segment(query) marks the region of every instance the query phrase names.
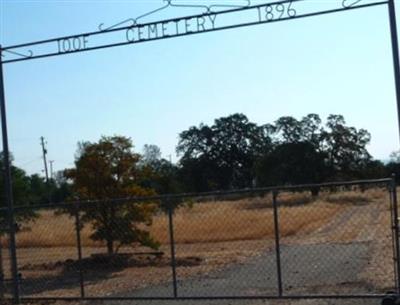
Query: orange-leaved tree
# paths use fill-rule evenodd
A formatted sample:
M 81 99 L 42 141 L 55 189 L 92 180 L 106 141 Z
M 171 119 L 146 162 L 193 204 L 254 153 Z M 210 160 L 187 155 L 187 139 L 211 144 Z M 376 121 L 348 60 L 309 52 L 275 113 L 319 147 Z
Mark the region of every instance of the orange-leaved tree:
M 101 200 L 100 204 L 81 204 L 82 223 L 89 223 L 92 227 L 93 232 L 90 237 L 96 241 L 102 241 L 106 243 L 108 255 L 114 254 L 120 246 L 138 244 L 157 249 L 159 245 L 144 228 L 143 224 L 150 225 L 156 209 L 155 203 L 145 202 L 140 203 L 130 202 L 122 204 L 114 203 L 110 199 L 152 195 L 155 191 L 139 186 L 143 173 L 138 164 L 141 156 L 133 152 L 133 145 L 130 138 L 119 136 L 107 137 L 103 136 L 97 143 L 85 142 L 79 144 L 75 162 L 75 168 L 66 170 L 64 175 L 71 180 L 74 194 L 81 200 Z

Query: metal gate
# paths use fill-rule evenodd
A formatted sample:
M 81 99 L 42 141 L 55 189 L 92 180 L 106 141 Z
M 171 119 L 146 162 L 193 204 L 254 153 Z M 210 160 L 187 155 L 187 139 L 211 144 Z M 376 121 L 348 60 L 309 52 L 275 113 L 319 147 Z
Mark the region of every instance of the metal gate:
M 2 287 L 3 297 L 13 300 L 13 283 L 17 287 L 21 300 L 190 300 L 217 299 L 346 299 L 383 298 L 388 291 L 399 292 L 399 234 L 396 187 L 394 179 L 358 181 L 238 190 L 218 192 L 130 198 L 106 201 L 72 202 L 56 205 L 16 207 L 14 216 L 29 211 L 38 215 L 34 222 L 19 221 L 15 248 L 6 240 L 1 241 L 16 255 L 18 277 L 14 278 L 8 271 L 13 259 L 2 250 L 2 264 L 5 275 Z M 118 208 L 150 203 L 157 207 L 152 225 L 148 230 L 162 244 L 158 251 L 150 251 L 145 248 L 124 246 L 112 256 L 108 255 L 106 245 L 95 243 L 89 239 L 90 227 L 82 227 L 81 218 L 91 209 L 100 209 L 111 204 Z M 123 233 L 115 222 L 115 232 Z
M 388 7 L 391 35 L 391 41 L 398 110 L 400 106 L 400 65 L 394 0 L 341 0 L 324 2 L 325 8 L 307 6 L 310 2 L 306 0 L 267 1 L 253 6 L 250 0 L 243 5 L 196 5 L 202 11 L 198 14 L 151 22 L 141 22 L 148 16 L 160 11 L 184 6 L 167 0 L 157 9 L 108 27 L 101 24 L 96 31 L 9 46 L 0 46 L 0 100 L 7 208 L 2 210 L 8 234 L 2 244 L 10 249 L 10 254 L 0 251 L 4 263 L 1 293 L 17 302 L 21 299 L 72 299 L 76 298 L 151 299 L 188 299 L 223 298 L 227 299 L 326 298 L 380 298 L 388 288 L 399 292 L 399 253 L 397 200 L 394 182 L 392 179 L 244 190 L 203 194 L 190 194 L 108 201 L 114 204 L 127 205 L 150 200 L 161 202 L 158 214 L 160 238 L 169 249 L 160 253 L 130 253 L 110 259 L 102 256 L 103 246 L 90 244 L 80 221 L 86 205 L 103 206 L 104 202 L 78 202 L 55 206 L 17 207 L 13 205 L 3 74 L 3 65 L 42 58 L 72 54 L 106 48 L 269 23 L 278 22 L 380 6 Z M 137 278 L 142 273 L 135 271 L 132 262 L 150 268 L 151 277 L 159 280 L 156 297 L 154 291 L 146 290 L 147 279 L 119 294 L 101 296 L 100 292 L 115 286 L 112 282 L 114 275 Z M 236 290 L 223 294 L 195 292 L 183 285 L 190 280 L 193 285 L 206 282 L 205 287 L 221 287 L 224 278 L 234 278 L 239 273 L 255 282 L 244 293 L 236 282 L 229 282 Z M 222 213 L 218 216 L 202 214 L 201 207 L 193 218 L 198 227 L 188 228 L 183 219 L 192 202 L 208 207 L 201 198 L 213 198 L 218 204 L 213 205 Z M 37 211 L 44 220 L 40 225 L 23 228 L 18 234 L 15 218 L 21 210 Z M 390 193 L 389 207 L 386 214 L 369 199 L 379 202 L 379 195 L 363 187 L 376 185 Z M 342 188 L 347 192 L 350 187 L 358 187 L 358 191 L 371 196 L 348 196 L 343 207 L 343 198 L 335 198 L 333 190 Z M 204 266 L 203 258 L 193 254 L 212 255 L 213 266 Z M 298 205 L 294 204 L 300 191 L 312 193 L 311 199 L 305 195 Z M 55 240 L 46 240 L 46 233 L 60 231 Z M 251 202 L 254 197 L 270 196 L 268 201 Z M 337 293 L 326 293 L 328 284 L 331 289 L 344 288 Z M 249 19 L 233 18 L 244 11 Z M 326 197 L 319 206 L 317 199 L 320 193 Z M 170 279 L 164 278 L 167 265 L 170 269 Z M 47 256 L 54 258 L 48 263 L 39 260 Z M 161 264 L 163 273 L 156 268 L 151 264 Z M 244 268 L 236 270 L 228 269 L 239 264 Z M 255 280 L 253 275 L 263 271 L 263 275 Z M 361 219 L 365 219 L 376 225 L 368 226 Z M 217 251 L 210 246 L 219 244 L 221 250 Z M 310 287 L 298 283 L 313 283 L 318 284 Z M 374 212 L 380 214 L 382 219 L 373 218 Z M 195 278 L 192 270 L 196 270 L 201 276 Z M 220 215 L 232 215 L 230 220 L 225 219 Z M 213 220 L 205 225 L 202 221 L 209 218 Z M 381 280 L 376 282 L 370 279 L 372 275 Z M 206 234 L 203 228 L 215 228 Z M 58 296 L 59 286 L 65 290 Z M 246 242 L 234 246 L 234 241 Z M 326 277 L 318 278 L 322 270 Z M 348 274 L 342 278 L 335 278 L 334 273 L 338 276 Z M 344 272 L 335 272 L 337 266 Z M 112 266 L 102 270 L 99 266 Z M 391 262 L 386 262 L 387 257 L 392 257 Z M 220 22 L 226 16 L 233 17 Z M 53 222 L 58 219 L 63 225 Z M 223 204 L 225 199 L 231 204 Z M 370 265 L 379 267 L 368 269 Z M 188 234 L 192 230 L 197 234 Z

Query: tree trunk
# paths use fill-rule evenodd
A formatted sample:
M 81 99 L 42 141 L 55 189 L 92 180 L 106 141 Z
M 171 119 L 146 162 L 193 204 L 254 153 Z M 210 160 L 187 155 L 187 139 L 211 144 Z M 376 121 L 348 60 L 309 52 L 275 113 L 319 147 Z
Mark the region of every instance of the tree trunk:
M 314 198 L 318 197 L 320 190 L 320 188 L 318 187 L 315 187 L 311 188 L 311 193 L 313 198 L 316 199 Z
M 108 239 L 107 242 L 107 252 L 109 256 L 113 255 L 114 253 L 114 249 L 113 244 L 114 244 L 112 239 Z

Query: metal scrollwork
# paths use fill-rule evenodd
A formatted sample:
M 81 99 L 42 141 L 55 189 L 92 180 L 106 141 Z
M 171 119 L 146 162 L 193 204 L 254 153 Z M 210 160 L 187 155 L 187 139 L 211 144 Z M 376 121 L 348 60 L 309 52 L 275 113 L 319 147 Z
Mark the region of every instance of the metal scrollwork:
M 130 18 L 108 27 L 104 27 L 104 23 L 99 24 L 98 29 L 101 31 L 108 31 L 117 28 L 121 26 L 133 26 L 138 25 L 138 21 L 153 14 L 157 13 L 170 7 L 187 8 L 192 8 L 203 9 L 205 14 L 212 13 L 214 8 L 243 8 L 251 6 L 251 0 L 244 0 L 246 3 L 242 5 L 234 4 L 215 4 L 211 5 L 191 4 L 179 4 L 175 3 L 171 0 L 162 0 L 165 4 L 158 8 L 139 16 L 135 18 Z
M 13 51 L 7 49 L 3 49 L 5 50 L 2 50 L 1 56 L 4 57 L 5 57 L 4 53 L 6 52 L 11 54 L 19 56 L 25 58 L 29 58 L 33 57 L 33 52 L 32 50 L 28 50 L 28 56 L 27 54 L 23 54 L 19 52 Z
M 128 23 L 128 22 L 133 24 L 131 25 L 135 25 L 136 21 L 132 18 L 129 18 L 116 24 L 112 26 L 105 28 L 104 27 L 104 23 L 99 24 L 98 29 L 101 31 L 107 31 L 118 27 Z
M 205 13 L 211 13 L 213 12 L 213 8 L 243 8 L 251 6 L 251 0 L 245 0 L 246 3 L 242 5 L 234 4 L 219 4 L 205 5 L 185 4 L 175 4 L 171 2 L 171 6 L 174 7 L 196 8 L 200 8 L 205 9 Z
M 342 0 L 342 7 L 345 8 L 350 8 L 361 2 L 363 0 Z
M 107 31 L 118 27 L 125 24 L 130 23 L 131 23 L 131 26 L 134 26 L 138 24 L 138 20 L 164 10 L 169 7 L 172 6 L 172 0 L 163 0 L 166 4 L 161 7 L 158 8 L 139 16 L 135 18 L 130 18 L 116 24 L 112 26 L 105 28 L 104 27 L 104 23 L 101 23 L 98 27 L 100 31 Z

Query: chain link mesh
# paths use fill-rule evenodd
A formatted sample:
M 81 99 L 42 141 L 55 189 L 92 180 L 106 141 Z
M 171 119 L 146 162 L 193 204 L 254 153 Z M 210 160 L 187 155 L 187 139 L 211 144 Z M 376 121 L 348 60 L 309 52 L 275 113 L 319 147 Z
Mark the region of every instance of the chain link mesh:
M 17 239 L 18 280 L 21 298 L 50 298 L 81 297 L 164 298 L 183 297 L 187 298 L 242 297 L 296 296 L 325 295 L 362 295 L 383 294 L 396 288 L 396 272 L 394 260 L 393 210 L 394 200 L 388 184 L 372 184 L 367 187 L 340 185 L 326 187 L 295 189 L 279 189 L 274 200 L 272 189 L 261 191 L 253 190 L 177 197 L 137 202 L 127 201 L 123 203 L 101 202 L 87 207 L 84 203 L 68 207 L 35 209 L 35 218 L 18 221 Z M 11 298 L 12 278 L 10 271 L 9 243 L 6 233 L 1 239 L 4 278 L 2 292 L 5 298 Z M 99 218 L 92 218 L 94 213 L 110 218 L 99 226 Z

